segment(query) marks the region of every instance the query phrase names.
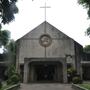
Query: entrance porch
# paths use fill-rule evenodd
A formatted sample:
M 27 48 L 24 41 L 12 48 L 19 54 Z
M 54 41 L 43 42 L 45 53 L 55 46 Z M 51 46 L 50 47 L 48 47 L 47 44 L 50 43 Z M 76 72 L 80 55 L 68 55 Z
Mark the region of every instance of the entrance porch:
M 30 62 L 29 60 L 25 63 L 24 68 L 24 83 L 31 83 L 29 82 L 42 83 L 40 82 L 44 83 L 53 82 L 66 83 L 67 81 L 67 67 L 66 63 L 64 63 L 65 60 L 62 61 L 64 62 L 56 61 L 55 60 L 53 61 L 49 60 L 51 61 L 45 61 L 47 60 L 43 61 L 45 60 L 39 61 L 32 61 Z

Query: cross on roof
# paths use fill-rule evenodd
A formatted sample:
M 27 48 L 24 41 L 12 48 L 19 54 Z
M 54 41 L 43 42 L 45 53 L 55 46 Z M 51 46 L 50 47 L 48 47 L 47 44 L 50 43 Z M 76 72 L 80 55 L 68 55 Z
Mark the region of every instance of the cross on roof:
M 45 22 L 46 20 L 46 9 L 48 8 L 52 8 L 50 6 L 46 6 L 46 4 L 45 2 L 45 6 L 40 7 L 40 8 L 44 8 L 45 10 Z

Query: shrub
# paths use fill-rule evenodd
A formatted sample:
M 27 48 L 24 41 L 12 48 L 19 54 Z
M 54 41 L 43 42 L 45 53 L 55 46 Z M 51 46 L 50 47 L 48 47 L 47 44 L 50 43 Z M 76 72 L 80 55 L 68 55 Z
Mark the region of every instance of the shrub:
M 20 82 L 20 76 L 16 73 L 17 74 L 13 74 L 7 81 L 7 84 L 16 84 Z
M 2 87 L 2 82 L 0 80 L 0 90 Z
M 7 75 L 9 79 L 15 72 L 16 74 L 16 70 L 14 65 L 10 65 L 12 66 L 9 66 L 7 70 Z
M 72 78 L 72 82 L 75 84 L 81 84 L 82 82 L 81 78 L 77 76 L 76 76 Z
M 75 69 L 72 67 L 71 67 L 67 69 L 67 73 L 68 83 L 72 82 L 72 78 L 77 75 L 75 74 L 77 73 Z
M 7 79 L 7 84 L 15 84 L 19 83 L 20 79 L 20 75 L 16 72 L 16 70 L 15 66 L 11 65 L 8 69 L 7 71 L 8 81 Z
M 77 73 L 75 69 L 71 67 L 72 68 L 68 68 L 67 71 L 67 73 L 72 75 L 73 76 Z

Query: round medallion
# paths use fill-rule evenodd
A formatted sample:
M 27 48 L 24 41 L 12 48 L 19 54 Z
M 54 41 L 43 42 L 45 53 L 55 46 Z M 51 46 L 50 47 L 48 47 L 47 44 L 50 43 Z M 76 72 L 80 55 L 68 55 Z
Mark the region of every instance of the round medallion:
M 47 34 L 45 34 L 41 36 L 39 41 L 41 46 L 46 47 L 47 47 L 51 45 L 52 41 L 51 37 Z

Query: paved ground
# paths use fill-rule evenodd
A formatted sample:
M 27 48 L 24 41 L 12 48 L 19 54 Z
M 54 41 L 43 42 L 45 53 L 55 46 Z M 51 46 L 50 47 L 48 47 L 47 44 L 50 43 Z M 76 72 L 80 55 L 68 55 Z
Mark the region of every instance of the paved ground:
M 21 86 L 20 90 L 74 90 L 72 89 L 70 84 L 60 84 L 54 83 L 56 84 L 21 84 Z

